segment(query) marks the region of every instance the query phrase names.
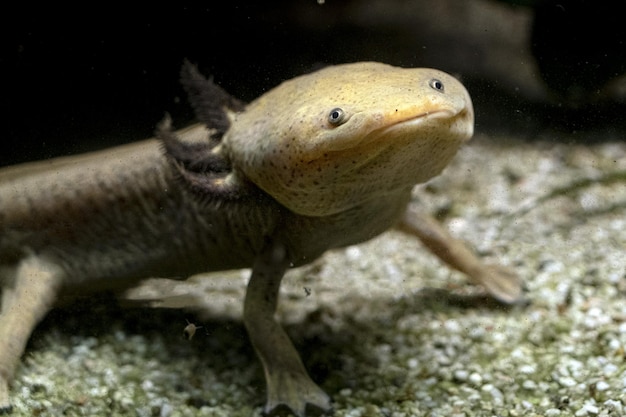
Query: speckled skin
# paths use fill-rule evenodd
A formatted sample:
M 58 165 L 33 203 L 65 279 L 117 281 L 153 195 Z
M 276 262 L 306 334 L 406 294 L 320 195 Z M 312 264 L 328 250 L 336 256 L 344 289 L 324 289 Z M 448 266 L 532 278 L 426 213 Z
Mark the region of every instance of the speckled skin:
M 109 287 L 128 287 L 149 276 L 184 278 L 198 272 L 249 267 L 253 268 L 244 303 L 244 321 L 252 342 L 264 366 L 268 390 L 267 412 L 283 404 L 302 417 L 308 404 L 329 410 L 331 400 L 309 377 L 289 339 L 274 318 L 280 281 L 287 268 L 311 262 L 326 250 L 364 241 L 400 223 L 452 266 L 463 271 L 503 301 L 513 301 L 520 293 L 515 277 L 485 267 L 464 246 L 418 215 L 408 222 L 405 212 L 413 186 L 438 174 L 473 132 L 472 102 L 463 86 L 447 74 L 432 69 L 402 69 L 376 63 L 358 63 L 332 67 L 285 82 L 236 113 L 225 107 L 213 130 L 197 125 L 172 134 L 163 126 L 165 149 L 155 139 L 85 155 L 0 169 L 0 281 L 2 292 L 0 323 L 0 410 L 10 410 L 8 386 L 34 325 L 50 310 L 60 292 Z M 173 144 L 215 142 L 216 128 L 220 138 L 207 152 L 213 166 L 229 167 L 224 173 L 192 171 L 169 153 Z M 199 118 L 210 126 L 211 117 Z
M 233 125 L 223 138 L 226 151 L 244 174 L 281 203 L 299 214 L 321 216 L 346 210 L 373 197 L 407 188 L 438 175 L 456 153 L 461 144 L 471 137 L 473 130 L 473 111 L 470 97 L 464 87 L 450 75 L 433 69 L 403 69 L 377 63 L 360 63 L 349 66 L 333 66 L 318 71 L 314 77 L 306 76 L 289 80 L 251 103 L 244 112 L 235 116 Z M 330 123 L 329 114 L 335 107 L 342 110 L 342 123 Z M 441 91 L 430 85 L 439 82 Z

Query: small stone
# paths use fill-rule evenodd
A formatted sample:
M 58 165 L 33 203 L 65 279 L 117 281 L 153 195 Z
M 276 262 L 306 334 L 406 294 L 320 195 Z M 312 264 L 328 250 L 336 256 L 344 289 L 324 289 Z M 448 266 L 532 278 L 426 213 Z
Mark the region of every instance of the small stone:
M 482 391 L 491 395 L 495 406 L 500 406 L 503 404 L 503 399 L 504 397 L 502 392 L 492 384 L 485 384 L 485 385 L 481 387 L 481 391 Z
M 604 367 L 603 365 L 602 371 L 605 377 L 612 376 L 616 373 L 617 373 L 619 369 L 616 364 L 611 363 L 607 363 Z
M 474 372 L 469 375 L 469 380 L 472 384 L 477 385 L 481 385 L 483 381 L 483 379 L 481 375 L 475 372 Z
M 560 377 L 558 381 L 560 385 L 561 385 L 564 387 L 572 387 L 576 385 L 576 382 L 573 378 L 569 377 Z
M 467 381 L 469 375 L 468 371 L 461 369 L 460 370 L 456 370 L 454 373 L 454 378 L 459 381 Z
M 599 412 L 599 410 L 597 406 L 590 404 L 585 404 L 582 408 L 578 410 L 575 414 L 576 417 L 593 416 L 597 415 Z
M 614 400 L 611 399 L 604 402 L 604 406 L 605 406 L 609 409 L 616 412 L 619 415 L 623 415 L 623 406 L 621 402 L 622 401 Z
M 409 369 L 414 369 L 418 367 L 419 366 L 419 362 L 418 359 L 414 358 L 412 358 L 408 360 L 407 365 Z
M 171 404 L 167 403 L 164 403 L 160 410 L 159 417 L 170 417 L 172 414 L 174 410 Z
M 603 381 L 600 381 L 595 384 L 596 391 L 605 391 L 609 389 L 610 387 L 610 386 L 607 382 Z

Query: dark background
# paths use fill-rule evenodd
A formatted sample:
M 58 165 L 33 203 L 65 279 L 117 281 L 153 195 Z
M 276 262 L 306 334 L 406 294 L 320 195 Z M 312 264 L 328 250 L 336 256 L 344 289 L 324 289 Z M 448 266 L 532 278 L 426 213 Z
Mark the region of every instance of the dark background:
M 65 155 L 150 137 L 166 111 L 180 128 L 194 119 L 177 79 L 182 60 L 188 58 L 232 94 L 248 102 L 281 81 L 327 64 L 363 60 L 377 60 L 400 66 L 434 66 L 462 77 L 475 101 L 478 132 L 522 134 L 530 140 L 548 131 L 563 139 L 591 141 L 623 138 L 626 120 L 624 88 L 614 80 L 625 73 L 625 31 L 617 1 L 516 1 L 476 0 L 465 1 L 345 1 L 286 0 L 270 2 L 246 1 L 161 4 L 142 8 L 90 2 L 65 7 L 55 3 L 39 6 L 15 5 L 15 10 L 3 14 L 3 32 L 0 59 L 0 110 L 2 125 L 0 165 Z M 531 25 L 521 27 L 516 16 L 530 16 Z M 527 67 L 535 68 L 535 76 L 523 75 Z

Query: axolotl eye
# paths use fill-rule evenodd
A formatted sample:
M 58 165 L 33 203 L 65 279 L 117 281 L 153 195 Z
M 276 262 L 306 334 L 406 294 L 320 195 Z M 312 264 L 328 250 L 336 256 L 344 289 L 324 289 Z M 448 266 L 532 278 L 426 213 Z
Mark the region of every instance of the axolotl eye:
M 329 112 L 328 117 L 328 123 L 334 126 L 337 126 L 341 124 L 345 121 L 345 112 L 340 108 L 334 108 Z
M 440 92 L 444 92 L 444 86 L 443 82 L 438 79 L 431 79 L 429 82 L 430 87 Z

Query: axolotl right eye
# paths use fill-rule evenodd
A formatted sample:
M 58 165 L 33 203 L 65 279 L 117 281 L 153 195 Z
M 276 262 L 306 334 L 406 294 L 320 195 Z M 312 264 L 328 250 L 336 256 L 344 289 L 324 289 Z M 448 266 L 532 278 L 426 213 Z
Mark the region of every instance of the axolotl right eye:
M 329 112 L 328 117 L 328 122 L 333 126 L 337 126 L 341 124 L 345 121 L 345 112 L 340 108 L 334 108 Z

